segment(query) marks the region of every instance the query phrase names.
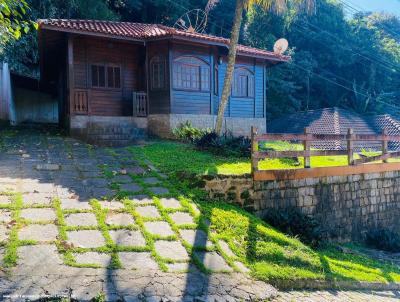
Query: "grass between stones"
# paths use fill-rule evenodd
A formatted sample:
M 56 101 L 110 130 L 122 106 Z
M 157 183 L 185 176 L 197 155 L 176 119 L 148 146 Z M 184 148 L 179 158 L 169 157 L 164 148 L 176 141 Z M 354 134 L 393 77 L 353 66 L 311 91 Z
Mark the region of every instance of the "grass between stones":
M 236 207 L 220 202 L 211 202 L 202 191 L 190 187 L 188 181 L 175 178 L 176 172 L 184 170 L 187 160 L 197 161 L 197 157 L 178 158 L 172 163 L 173 159 L 165 157 L 165 153 L 152 146 L 152 152 L 148 153 L 146 147 L 130 147 L 134 160 L 138 160 L 145 173 L 141 174 L 129 173 L 131 180 L 142 188 L 137 192 L 120 191 L 119 182 L 112 182 L 113 177 L 133 159 L 127 155 L 121 156 L 113 150 L 108 151 L 120 165 L 101 165 L 102 172 L 116 190 L 116 198 L 122 202 L 124 208 L 112 210 L 102 207 L 100 201 L 94 199 L 90 200 L 91 209 L 85 210 L 69 209 L 63 210 L 59 199 L 54 199 L 51 206 L 56 214 L 55 223 L 60 234 L 54 242 L 66 265 L 78 267 L 99 267 L 98 265 L 77 263 L 74 254 L 92 251 L 111 255 L 110 268 L 118 268 L 122 265 L 117 253 L 125 251 L 136 252 L 149 252 L 162 270 L 167 271 L 169 264 L 189 261 L 195 264 L 204 272 L 211 272 L 195 252 L 210 251 L 217 251 L 233 270 L 239 270 L 235 263 L 239 261 L 251 270 L 251 274 L 257 278 L 273 283 L 282 280 L 295 281 L 301 279 L 326 280 L 348 280 L 378 282 L 400 282 L 400 269 L 385 262 L 379 262 L 359 254 L 344 254 L 332 246 L 317 250 L 311 249 L 295 238 L 290 237 L 274 229 L 256 217 Z M 28 208 L 48 208 L 48 205 L 24 206 L 21 194 L 12 194 L 13 203 L 0 205 L 0 209 L 9 209 L 12 213 L 9 240 L 2 244 L 6 250 L 2 265 L 9 267 L 17 264 L 17 250 L 19 246 L 39 243 L 29 240 L 19 240 L 18 231 L 27 224 L 44 224 L 43 220 L 38 222 L 21 219 L 21 210 Z M 105 239 L 104 247 L 88 248 L 75 247 L 68 243 L 68 231 L 98 230 Z M 183 245 L 191 260 L 175 260 L 161 257 L 156 251 L 155 242 L 161 240 L 176 241 Z M 145 246 L 121 246 L 113 242 L 110 231 L 123 229 L 140 230 L 145 240 Z M 65 219 L 65 214 L 94 213 L 97 222 L 97 226 L 67 226 Z M 181 230 L 198 230 L 203 230 L 212 246 L 193 246 L 182 239 Z M 156 208 L 161 217 L 142 217 L 137 209 L 145 205 L 135 203 L 130 197 L 134 195 L 147 195 L 153 201 L 148 203 Z M 174 234 L 165 237 L 154 235 L 146 230 L 145 223 L 150 221 L 165 221 L 171 228 Z M 132 216 L 135 222 L 129 226 L 107 225 L 106 218 L 110 213 L 126 213 Z M 176 225 L 170 215 L 177 212 L 189 213 L 193 218 L 193 224 Z M 163 197 L 177 199 L 181 206 L 176 209 L 166 208 L 161 201 Z M 149 170 L 146 158 L 151 154 L 150 161 L 154 159 L 154 151 L 158 159 L 153 162 L 162 173 L 168 174 L 168 178 L 154 170 Z M 157 186 L 169 189 L 167 194 L 155 195 L 150 189 Z M 142 180 L 146 177 L 154 177 L 159 180 L 159 184 L 149 184 Z M 220 245 L 220 240 L 224 241 L 233 253 L 233 255 Z M 94 154 L 95 150 L 91 150 L 89 154 Z M 73 152 L 71 147 L 71 157 Z
M 11 196 L 11 203 L 2 207 L 3 209 L 7 209 L 11 211 L 11 220 L 8 224 L 9 229 L 10 228 L 8 240 L 5 246 L 5 252 L 3 260 L 3 266 L 7 268 L 14 266 L 17 262 L 18 258 L 17 251 L 18 247 L 22 245 L 32 245 L 37 243 L 32 240 L 19 240 L 18 236 L 18 232 L 26 223 L 20 216 L 21 209 L 23 208 L 23 204 L 22 195 L 18 193 L 14 194 L 6 194 Z
M 181 203 L 196 219 L 197 227 L 205 231 L 214 248 L 235 271 L 240 269 L 234 264 L 237 260 L 247 266 L 254 277 L 276 285 L 299 280 L 336 280 L 378 282 L 400 282 L 400 269 L 387 262 L 375 260 L 359 253 L 351 254 L 344 254 L 331 244 L 319 249 L 312 249 L 299 241 L 276 230 L 255 216 L 235 206 L 220 202 L 211 201 L 202 190 L 190 187 L 190 182 L 177 177 L 178 172 L 189 172 L 204 173 L 206 168 L 208 174 L 211 170 L 220 172 L 211 159 L 207 164 L 204 160 L 199 160 L 199 155 L 187 150 L 182 144 L 165 141 L 143 146 L 128 147 L 135 157 L 143 161 L 147 158 L 152 161 L 161 172 L 167 174 L 169 179 L 163 179 L 163 185 L 170 190 L 169 196 L 179 199 Z M 219 239 L 225 241 L 234 255 L 230 256 L 218 243 Z M 193 226 L 176 226 L 171 220 L 166 217 L 175 232 L 182 228 Z M 175 150 L 177 146 L 187 151 L 170 154 L 170 147 Z M 195 255 L 191 260 L 207 271 Z M 191 255 L 194 250 L 182 241 L 185 247 Z M 164 215 L 173 211 L 160 209 Z M 156 206 L 160 207 L 159 203 L 155 201 Z M 200 209 L 199 214 L 194 208 Z

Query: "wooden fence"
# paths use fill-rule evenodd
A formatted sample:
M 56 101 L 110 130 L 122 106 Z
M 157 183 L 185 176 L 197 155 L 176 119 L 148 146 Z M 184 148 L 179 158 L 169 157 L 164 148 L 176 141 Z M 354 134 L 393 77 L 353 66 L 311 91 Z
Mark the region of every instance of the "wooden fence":
M 328 176 L 333 175 L 362 173 L 362 171 L 375 172 L 398 170 L 400 167 L 400 163 L 387 164 L 388 158 L 393 158 L 400 157 L 400 151 L 388 152 L 388 142 L 393 141 L 400 142 L 400 136 L 388 135 L 385 129 L 381 135 L 367 134 L 355 134 L 352 129 L 348 129 L 347 134 L 316 134 L 310 133 L 309 129 L 305 128 L 303 134 L 265 134 L 257 135 L 257 128 L 251 127 L 251 143 L 252 147 L 251 154 L 251 170 L 254 178 L 260 180 L 267 180 L 279 178 L 285 178 L 289 179 L 318 176 Z M 259 161 L 264 159 L 285 158 L 292 158 L 295 157 L 304 157 L 304 169 L 274 170 L 259 170 Z M 349 166 L 340 167 L 311 168 L 311 156 L 337 156 L 346 154 Z M 267 141 L 301 141 L 303 145 L 303 150 L 293 151 L 279 151 L 259 150 L 259 143 Z M 366 142 L 377 141 L 381 142 L 381 154 L 374 156 L 367 156 L 359 154 L 360 158 L 354 159 L 354 142 L 361 141 Z M 342 141 L 347 141 L 347 148 L 344 150 L 311 150 L 312 142 L 321 142 Z M 360 165 L 376 161 L 383 161 L 383 164 L 375 164 L 360 168 Z M 382 168 L 380 165 L 386 165 Z

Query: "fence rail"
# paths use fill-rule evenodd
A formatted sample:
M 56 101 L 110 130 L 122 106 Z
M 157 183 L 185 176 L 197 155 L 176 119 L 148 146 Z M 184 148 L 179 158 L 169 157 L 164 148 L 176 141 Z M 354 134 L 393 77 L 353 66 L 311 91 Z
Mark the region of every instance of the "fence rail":
M 400 151 L 392 152 L 388 152 L 388 142 L 393 141 L 400 142 L 400 136 L 388 135 L 386 129 L 380 135 L 366 134 L 354 134 L 353 129 L 349 128 L 346 134 L 316 134 L 310 133 L 309 128 L 305 128 L 303 134 L 281 134 L 275 133 L 258 135 L 256 128 L 252 127 L 251 130 L 251 165 L 253 177 L 258 171 L 259 160 L 279 158 L 304 157 L 304 168 L 307 169 L 311 168 L 311 156 L 330 156 L 347 155 L 348 166 L 354 166 L 369 163 L 376 161 L 383 161 L 385 164 L 391 158 L 400 157 Z M 281 151 L 259 150 L 259 143 L 265 141 L 301 141 L 303 146 L 303 150 L 293 151 Z M 358 141 L 376 141 L 381 142 L 381 154 L 374 156 L 366 156 L 359 153 L 360 159 L 354 159 L 354 142 Z M 333 141 L 347 141 L 347 146 L 346 150 L 311 150 L 311 146 L 313 142 L 331 142 Z M 304 173 L 297 172 L 299 175 Z M 325 168 L 319 168 L 320 170 Z M 263 173 L 266 175 L 269 173 Z M 254 178 L 260 178 L 259 176 Z

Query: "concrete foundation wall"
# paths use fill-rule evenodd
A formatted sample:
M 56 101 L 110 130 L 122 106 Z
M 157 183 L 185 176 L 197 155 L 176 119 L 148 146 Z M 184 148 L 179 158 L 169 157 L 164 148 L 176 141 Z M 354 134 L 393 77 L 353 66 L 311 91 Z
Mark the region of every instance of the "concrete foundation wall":
M 214 129 L 216 121 L 216 116 L 212 115 L 184 114 L 160 114 L 158 115 L 151 115 L 148 117 L 149 121 L 149 132 L 153 135 L 168 138 L 172 138 L 172 130 L 177 127 L 183 122 L 190 121 L 194 127 L 201 128 L 209 128 Z M 242 136 L 250 136 L 251 125 L 257 127 L 259 133 L 266 133 L 266 118 L 251 118 L 225 117 L 223 124 L 223 132 L 229 131 L 236 136 L 244 135 Z
M 70 134 L 72 136 L 80 138 L 88 142 L 97 144 L 115 146 L 128 144 L 135 140 L 147 137 L 147 133 L 148 123 L 147 118 L 133 117 L 98 116 L 75 115 L 70 117 L 69 122 Z
M 240 205 L 262 218 L 269 209 L 283 209 L 291 207 L 295 207 L 305 214 L 315 217 L 321 224 L 327 237 L 334 241 L 358 241 L 363 240 L 367 231 L 374 228 L 386 228 L 400 232 L 400 226 L 398 222 L 400 218 L 400 171 L 393 172 L 373 173 L 344 176 L 337 176 L 279 181 L 253 181 L 250 176 L 221 176 L 213 178 L 205 177 L 204 182 L 205 187 L 211 198 L 223 198 Z

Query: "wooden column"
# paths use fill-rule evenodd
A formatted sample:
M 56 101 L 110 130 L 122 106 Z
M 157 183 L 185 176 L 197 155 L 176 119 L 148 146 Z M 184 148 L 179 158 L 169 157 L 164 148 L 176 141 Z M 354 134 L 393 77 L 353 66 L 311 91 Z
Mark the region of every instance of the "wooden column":
M 258 153 L 258 141 L 256 140 L 257 132 L 257 128 L 256 128 L 253 126 L 251 126 L 251 172 L 252 174 L 257 171 L 258 171 L 258 159 L 254 157 L 254 155 L 257 151 Z
M 353 146 L 353 142 L 354 134 L 353 129 L 349 128 L 347 134 L 347 145 L 348 161 L 348 165 L 354 165 L 354 157 Z
M 382 133 L 383 138 L 382 143 L 382 155 L 384 155 L 388 153 L 388 146 L 387 133 L 387 129 L 384 129 Z M 384 163 L 388 163 L 388 159 L 384 159 L 383 161 Z
M 68 73 L 68 98 L 70 111 L 70 115 L 74 114 L 74 88 L 73 90 L 74 84 L 74 77 L 73 60 L 74 62 L 73 53 L 73 37 L 70 35 L 68 35 L 68 49 L 67 53 Z
M 303 141 L 304 151 L 305 149 L 306 153 L 304 157 L 304 168 L 309 168 L 311 167 L 309 151 L 310 151 L 311 143 L 309 139 L 310 137 L 309 138 L 310 131 L 308 127 L 307 127 L 305 128 L 304 129 L 304 133 L 306 137 L 306 140 Z

